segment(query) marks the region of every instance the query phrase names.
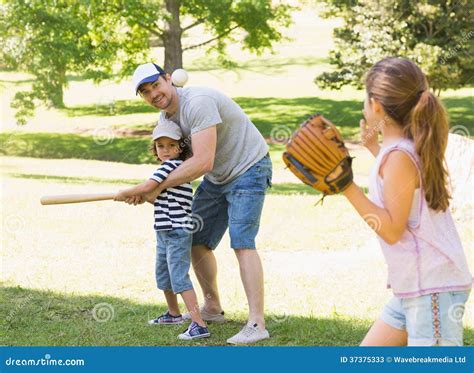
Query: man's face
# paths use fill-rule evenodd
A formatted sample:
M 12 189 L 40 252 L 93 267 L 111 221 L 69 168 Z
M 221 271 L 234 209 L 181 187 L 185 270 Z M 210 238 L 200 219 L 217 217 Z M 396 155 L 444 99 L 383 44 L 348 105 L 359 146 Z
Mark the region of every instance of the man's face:
M 160 110 L 168 111 L 173 109 L 176 104 L 174 101 L 176 100 L 174 87 L 172 85 L 170 77 L 167 75 L 165 76 L 160 76 L 157 81 L 150 83 L 145 83 L 139 87 L 139 92 L 141 96 L 147 103 L 156 108 Z

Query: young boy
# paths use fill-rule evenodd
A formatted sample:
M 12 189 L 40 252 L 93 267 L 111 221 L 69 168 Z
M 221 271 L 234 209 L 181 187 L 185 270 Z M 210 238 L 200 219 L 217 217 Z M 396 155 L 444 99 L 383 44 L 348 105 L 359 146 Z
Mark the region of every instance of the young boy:
M 187 183 L 178 186 L 166 189 L 154 200 L 154 216 L 157 241 L 156 272 L 157 287 L 164 291 L 168 309 L 166 313 L 148 322 L 151 324 L 166 325 L 181 324 L 185 321 L 180 313 L 176 294 L 180 294 L 191 316 L 192 322 L 185 332 L 179 335 L 179 339 L 188 340 L 210 336 L 207 326 L 201 317 L 195 292 L 188 273 L 190 268 L 190 256 L 192 241 L 192 225 L 191 208 L 193 196 L 191 184 Z M 162 164 L 147 181 L 134 187 L 119 192 L 115 199 L 117 201 L 124 201 L 130 196 L 147 194 L 155 189 L 157 183 L 162 183 L 172 171 L 180 165 L 186 158 L 188 150 L 182 138 L 182 133 L 178 125 L 167 123 L 159 123 L 153 131 L 153 142 L 152 151 Z

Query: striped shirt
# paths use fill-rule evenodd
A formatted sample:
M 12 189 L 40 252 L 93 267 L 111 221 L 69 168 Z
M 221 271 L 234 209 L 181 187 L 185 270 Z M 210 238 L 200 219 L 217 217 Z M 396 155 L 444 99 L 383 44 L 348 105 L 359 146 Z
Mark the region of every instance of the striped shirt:
M 171 230 L 177 228 L 181 228 L 192 229 L 192 210 L 191 210 L 193 195 L 192 187 L 190 183 L 185 183 L 181 185 L 165 189 L 162 192 L 154 202 L 154 227 L 156 231 L 167 230 Z M 163 182 L 173 170 L 177 168 L 183 161 L 175 159 L 163 162 L 150 178 L 158 183 Z

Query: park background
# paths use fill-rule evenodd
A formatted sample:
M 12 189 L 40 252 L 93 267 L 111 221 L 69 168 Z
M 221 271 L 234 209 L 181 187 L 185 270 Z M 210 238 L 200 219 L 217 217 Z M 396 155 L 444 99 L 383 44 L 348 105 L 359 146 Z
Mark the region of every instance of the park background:
M 11 104 L 17 92 L 30 89 L 35 80 L 35 74 L 3 68 L 0 72 L 1 108 L 1 209 L 2 229 L 0 311 L 1 345 L 177 345 L 176 334 L 183 329 L 150 327 L 146 321 L 166 310 L 164 299 L 155 287 L 154 276 L 155 245 L 152 224 L 152 207 L 148 205 L 133 207 L 111 201 L 76 205 L 40 206 L 39 201 L 41 195 L 58 194 L 113 192 L 142 181 L 156 167 L 148 151 L 149 137 L 159 115 L 135 96 L 130 77 L 121 80 L 107 79 L 97 83 L 78 73 L 66 75 L 68 85 L 64 91 L 64 108 L 39 105 L 23 126 L 18 124 Z M 284 167 L 281 158 L 285 140 L 304 119 L 318 111 L 338 124 L 353 156 L 356 181 L 365 188 L 373 158 L 359 144 L 358 127 L 365 92 L 347 85 L 339 90 L 324 90 L 314 83 L 315 76 L 334 69 L 328 56 L 335 45 L 333 30 L 344 23 L 339 17 L 321 18 L 321 4 L 306 1 L 290 3 L 300 8 L 291 10 L 291 25 L 281 29 L 283 40 L 273 42 L 273 52 L 266 50 L 259 56 L 244 50 L 239 42 L 231 43 L 227 51 L 230 63 L 200 47 L 184 53 L 183 67 L 189 72 L 188 86 L 207 86 L 221 90 L 239 103 L 269 143 L 274 167 L 273 185 L 266 200 L 257 242 L 265 273 L 267 327 L 272 337 L 262 345 L 357 345 L 392 294 L 385 288 L 386 268 L 375 235 L 342 196 L 327 197 L 322 205 L 314 206 L 321 196 L 302 184 Z M 247 304 L 236 261 L 226 234 L 216 251 L 219 269 L 218 279 L 223 306 L 231 322 L 224 325 L 211 325 L 212 338 L 192 344 L 219 345 L 239 330 L 245 321 Z M 474 119 L 473 88 L 468 84 L 462 87 L 442 90 L 441 96 L 457 134 L 470 139 Z M 472 269 L 472 197 L 454 216 Z M 470 299 L 465 316 L 465 344 L 474 345 L 474 316 Z M 163 47 L 151 48 L 151 60 L 163 64 Z M 191 42 L 207 32 L 199 28 L 183 40 Z M 197 279 L 191 274 L 201 300 Z M 466 155 L 468 169 L 471 158 Z

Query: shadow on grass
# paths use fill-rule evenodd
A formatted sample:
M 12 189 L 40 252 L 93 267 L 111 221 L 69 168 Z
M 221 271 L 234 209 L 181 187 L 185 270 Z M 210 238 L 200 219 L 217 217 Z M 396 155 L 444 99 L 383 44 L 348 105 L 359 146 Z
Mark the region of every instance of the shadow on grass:
M 133 164 L 156 164 L 156 160 L 149 151 L 150 140 L 148 136 L 134 137 L 112 137 L 102 139 L 94 136 L 74 134 L 46 133 L 33 133 L 35 134 L 6 132 L 7 133 L 0 133 L 0 155 L 52 159 L 79 159 L 109 161 Z M 269 146 L 273 157 L 279 157 L 284 147 L 278 144 L 273 144 Z
M 138 100 L 122 100 L 112 101 L 109 103 L 105 104 L 85 105 L 68 107 L 62 110 L 69 116 L 72 117 L 93 115 L 96 116 L 109 116 L 124 115 L 144 113 L 157 113 L 157 110 L 153 107 L 144 103 L 142 100 L 136 99 Z
M 131 138 L 123 137 L 97 138 L 91 136 L 72 134 L 39 133 L 31 134 L 8 133 L 0 133 L 0 154 L 5 155 L 27 157 L 53 159 L 80 159 L 110 161 L 134 164 L 151 163 L 156 163 L 155 159 L 148 150 L 150 142 L 149 137 L 135 137 Z
M 76 134 L 39 133 L 32 134 L 24 133 L 0 133 L 0 154 L 14 156 L 56 159 L 74 158 L 120 162 L 135 164 L 156 162 L 148 150 L 150 140 L 148 136 L 137 136 L 141 131 L 124 131 L 122 125 L 120 129 L 110 129 L 103 137 L 100 132 L 98 137 Z M 361 103 L 356 100 L 347 100 L 339 101 L 304 97 L 291 99 L 271 98 L 255 98 L 242 97 L 236 99 L 255 124 L 264 137 L 271 143 L 275 140 L 287 139 L 298 126 L 312 114 L 322 113 L 338 125 L 345 140 L 357 139 L 359 130 L 358 124 L 360 117 Z M 458 134 L 474 136 L 474 108 L 469 97 L 452 97 L 444 100 L 451 117 L 451 126 Z M 139 102 L 128 105 L 128 101 L 123 101 L 117 106 L 118 114 L 128 114 L 145 111 L 155 112 L 154 109 Z M 71 108 L 73 115 L 106 114 L 108 105 Z M 284 145 L 270 144 L 272 156 L 278 163 Z M 137 127 L 146 132 L 150 129 L 148 123 L 145 128 L 142 124 Z
M 283 126 L 288 133 L 295 130 L 302 122 L 315 113 L 321 113 L 338 125 L 344 137 L 349 140 L 356 138 L 358 133 L 358 123 L 361 118 L 362 102 L 358 100 L 340 100 L 320 99 L 316 97 L 284 98 L 264 98 L 238 97 L 234 100 L 241 106 L 265 138 L 272 137 L 272 129 Z M 106 116 L 127 115 L 141 113 L 157 113 L 156 109 L 138 100 L 120 100 L 108 104 L 81 106 L 77 106 L 64 109 L 69 116 L 83 116 L 87 115 Z M 452 126 L 464 126 L 470 134 L 474 136 L 474 106 L 470 97 L 450 97 L 442 100 L 448 109 Z
M 287 72 L 288 66 L 312 67 L 316 65 L 327 64 L 329 63 L 329 58 L 324 58 L 312 56 L 303 56 L 291 58 L 280 58 L 276 56 L 266 58 L 257 58 L 239 62 L 231 68 L 231 71 L 238 74 L 242 71 L 249 71 L 266 75 L 274 76 L 275 74 Z M 223 71 L 229 71 L 229 69 L 223 66 L 216 60 L 211 60 L 206 57 L 194 60 L 192 65 L 186 67 L 186 71 L 209 72 L 214 71 L 218 72 Z
M 288 99 L 284 98 L 259 98 L 239 97 L 234 100 L 239 104 L 266 139 L 272 135 L 272 129 L 279 126 L 284 126 L 287 132 L 295 129 L 310 116 L 316 113 L 322 113 L 327 117 L 332 119 L 334 123 L 341 126 L 342 134 L 347 138 L 353 137 L 358 127 L 361 109 L 361 103 L 356 100 L 335 101 L 308 97 Z M 67 114 L 72 117 L 92 115 L 97 116 L 108 116 L 125 115 L 141 113 L 157 113 L 156 109 L 138 100 L 120 100 L 108 104 L 77 106 L 64 109 Z
M 228 313 L 229 317 L 232 321 L 225 324 L 209 324 L 212 336 L 208 339 L 191 342 L 177 342 L 177 335 L 185 329 L 184 325 L 163 327 L 147 325 L 147 321 L 166 311 L 166 305 L 162 303 L 153 304 L 141 304 L 117 297 L 94 295 L 76 295 L 29 289 L 18 287 L 1 287 L 0 292 L 0 324 L 3 331 L 0 344 L 8 346 L 38 346 L 42 345 L 57 346 L 165 346 L 188 345 L 198 346 L 215 345 L 225 345 L 226 339 L 239 331 L 245 321 L 245 313 Z M 337 315 L 330 318 L 324 317 L 310 317 L 267 313 L 266 319 L 271 338 L 257 345 L 278 346 L 358 346 L 373 321 L 358 319 Z M 465 327 L 464 340 L 466 345 L 474 345 L 474 329 Z
M 49 291 L 32 290 L 19 287 L 4 287 L 0 289 L 1 298 L 9 302 L 3 301 L 0 309 L 1 313 L 2 335 L 1 344 L 9 346 L 39 345 L 62 346 L 118 346 L 225 345 L 226 339 L 238 332 L 245 322 L 245 314 L 229 313 L 230 318 L 236 320 L 225 324 L 210 324 L 211 338 L 192 342 L 178 342 L 177 335 L 185 329 L 184 325 L 163 327 L 147 325 L 147 321 L 166 311 L 166 305 L 160 302 L 155 305 L 137 303 L 123 299 L 109 296 L 61 294 Z M 370 321 L 338 317 L 332 318 L 318 318 L 277 314 L 267 314 L 267 327 L 272 337 L 258 345 L 308 346 L 313 345 L 335 346 L 340 345 L 358 345 L 370 325 Z
M 22 179 L 38 180 L 48 182 L 58 182 L 66 184 L 117 184 L 132 185 L 139 184 L 145 180 L 139 179 L 114 179 L 91 177 L 79 177 L 61 176 L 53 175 L 33 174 L 11 173 L 3 173 L 3 175 L 13 178 Z
M 58 182 L 68 184 L 77 184 L 81 185 L 90 184 L 107 184 L 130 185 L 135 185 L 145 181 L 141 179 L 118 179 L 89 177 L 77 177 L 35 174 L 11 173 L 3 173 L 4 176 L 12 178 L 23 179 L 38 180 L 46 182 Z M 268 194 L 275 195 L 317 195 L 321 196 L 321 193 L 302 183 L 274 183 L 272 188 L 268 189 Z M 200 181 L 193 181 L 192 184 L 194 191 L 199 186 Z M 319 201 L 319 197 L 315 202 L 315 204 Z M 367 192 L 366 188 L 362 189 Z
M 253 58 L 243 61 L 236 61 L 234 66 L 230 68 L 223 66 L 217 59 L 208 56 L 194 60 L 191 65 L 183 67 L 189 72 L 216 72 L 231 71 L 239 75 L 244 71 L 249 71 L 266 75 L 273 75 L 286 72 L 289 66 L 310 67 L 323 64 L 329 64 L 329 58 L 326 57 L 322 58 L 309 55 L 290 58 L 279 57 L 275 55 L 267 58 Z M 92 76 L 85 74 L 72 74 L 67 76 L 67 81 L 85 81 L 90 80 Z M 109 79 L 115 78 L 112 76 L 108 76 Z

